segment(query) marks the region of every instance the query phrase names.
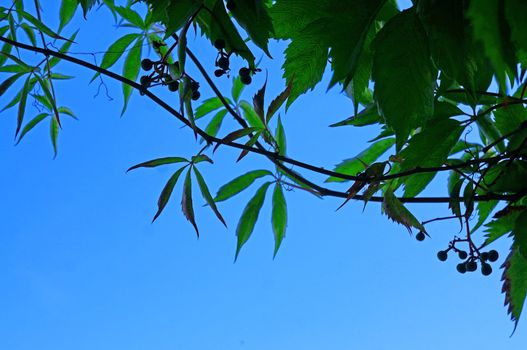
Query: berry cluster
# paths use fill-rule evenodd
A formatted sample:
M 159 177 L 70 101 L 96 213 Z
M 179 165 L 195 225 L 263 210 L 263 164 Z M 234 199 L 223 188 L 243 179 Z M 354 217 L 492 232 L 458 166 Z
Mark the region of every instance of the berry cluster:
M 499 256 L 498 252 L 495 250 L 491 250 L 487 252 L 481 252 L 475 249 L 471 250 L 470 254 L 463 250 L 456 248 L 455 244 L 465 240 L 459 240 L 459 239 L 451 242 L 449 246 L 446 250 L 442 250 L 437 253 L 438 259 L 443 262 L 447 260 L 449 251 L 453 251 L 457 253 L 459 259 L 463 260 L 461 263 L 457 264 L 456 268 L 459 273 L 473 272 L 477 270 L 479 261 L 481 268 L 481 273 L 485 276 L 492 274 L 492 268 L 489 262 L 494 262 L 498 260 Z
M 146 58 L 141 61 L 141 68 L 145 71 L 155 70 L 150 74 L 141 76 L 140 83 L 143 89 L 159 85 L 163 85 L 168 87 L 169 91 L 174 92 L 178 91 L 179 87 L 180 81 L 183 76 L 179 76 L 178 78 L 173 78 L 173 75 L 169 72 L 179 72 L 179 63 L 175 62 L 171 64 L 161 60 L 159 61 L 153 61 L 147 58 Z M 191 81 L 192 99 L 197 101 L 201 95 L 199 91 L 199 83 L 187 75 L 185 74 Z
M 217 39 L 214 43 L 215 48 L 218 49 L 218 55 L 215 62 L 215 66 L 219 68 L 214 71 L 215 77 L 220 77 L 230 72 L 230 64 L 229 59 L 231 54 L 225 51 L 226 44 L 223 39 Z M 252 70 L 246 67 L 242 67 L 239 71 L 240 79 L 243 84 L 247 85 L 251 84 L 252 80 L 251 75 L 258 70 Z

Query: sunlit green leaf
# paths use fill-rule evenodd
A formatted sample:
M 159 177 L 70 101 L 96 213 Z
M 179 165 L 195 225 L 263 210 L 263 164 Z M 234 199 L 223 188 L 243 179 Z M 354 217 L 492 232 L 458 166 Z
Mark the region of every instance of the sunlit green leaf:
M 138 168 L 143 167 L 149 168 L 156 167 L 162 165 L 178 163 L 184 162 L 188 163 L 189 162 L 187 159 L 180 157 L 162 157 L 164 158 L 159 158 L 144 162 L 133 166 L 128 169 L 127 172 Z
M 186 175 L 185 181 L 183 187 L 183 194 L 181 204 L 183 213 L 186 218 L 193 226 L 195 230 L 198 237 L 199 237 L 199 231 L 195 219 L 193 206 L 192 195 L 192 185 L 190 168 Z
M 132 81 L 136 81 L 139 74 L 140 68 L 141 57 L 142 47 L 142 40 L 138 39 L 132 48 L 129 52 L 125 60 L 123 70 L 122 76 Z M 124 82 L 122 86 L 124 98 L 124 105 L 120 115 L 123 115 L 126 110 L 133 88 L 129 85 Z
M 227 227 L 226 223 L 224 219 L 218 209 L 214 200 L 211 195 L 207 185 L 203 177 L 196 167 L 193 167 L 194 172 L 203 197 L 206 201 L 217 217 L 224 225 L 226 227 Z
M 285 199 L 283 192 L 282 187 L 279 183 L 276 183 L 273 193 L 272 204 L 272 225 L 274 234 L 275 242 L 274 256 L 276 256 L 282 241 L 285 235 L 286 228 L 287 224 L 287 207 Z
M 182 172 L 186 167 L 186 165 L 176 171 L 169 179 L 162 191 L 159 197 L 157 205 L 158 205 L 158 209 L 156 213 L 153 218 L 152 222 L 156 220 L 162 212 L 167 204 L 170 198 L 174 188 Z
M 60 23 L 58 31 L 60 33 L 65 26 L 70 22 L 73 17 L 78 6 L 78 0 L 62 0 L 61 3 L 59 15 L 60 21 Z
M 271 184 L 271 182 L 267 182 L 261 186 L 247 204 L 243 211 L 242 216 L 241 216 L 236 230 L 237 240 L 237 246 L 236 250 L 235 259 L 236 260 L 243 245 L 247 242 L 250 237 L 252 233 L 265 199 L 265 196 L 268 188 Z
M 255 170 L 246 173 L 232 180 L 226 184 L 221 187 L 218 191 L 214 199 L 215 202 L 218 202 L 226 200 L 241 192 L 250 186 L 256 180 L 265 176 L 274 176 L 271 172 L 267 170 Z

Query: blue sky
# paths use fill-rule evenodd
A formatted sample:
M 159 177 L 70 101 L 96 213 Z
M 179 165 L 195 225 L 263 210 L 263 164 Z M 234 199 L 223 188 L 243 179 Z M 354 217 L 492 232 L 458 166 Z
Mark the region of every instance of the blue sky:
M 160 219 L 150 225 L 159 193 L 175 168 L 168 167 L 124 173 L 130 165 L 161 156 L 190 156 L 199 149 L 191 132 L 143 97 L 134 94 L 125 117 L 120 118 L 121 86 L 105 79 L 113 102 L 100 95 L 94 98 L 98 85 L 87 85 L 92 73 L 64 63 L 62 72 L 77 75 L 78 79 L 57 84 L 59 100 L 76 111 L 80 121 L 65 120 L 59 142 L 59 156 L 54 160 L 46 126 L 38 127 L 14 148 L 15 112 L 11 110 L 0 115 L 0 158 L 4 164 L 0 182 L 3 203 L 0 218 L 0 349 L 16 350 L 109 349 L 203 350 L 230 349 L 425 349 L 523 349 L 527 338 L 527 326 L 522 319 L 513 338 L 508 338 L 513 328 L 503 305 L 499 267 L 509 242 L 498 242 L 494 247 L 502 250 L 502 258 L 494 266 L 495 272 L 487 279 L 478 273 L 461 275 L 455 271 L 455 258 L 441 264 L 435 256 L 458 231 L 457 223 L 440 223 L 428 226 L 432 238 L 420 243 L 408 235 L 405 228 L 382 217 L 379 204 L 371 203 L 362 214 L 362 203 L 351 203 L 335 213 L 340 201 L 328 198 L 320 200 L 294 190 L 286 193 L 289 210 L 288 232 L 276 259 L 272 260 L 273 246 L 269 203 L 265 204 L 253 235 L 234 264 L 236 222 L 256 187 L 219 206 L 230 227 L 224 229 L 195 192 L 196 214 L 202 235 L 198 241 L 192 228 L 180 213 L 180 186 Z M 352 103 L 335 88 L 326 93 L 328 76 L 313 93 L 300 98 L 283 117 L 290 156 L 329 168 L 359 152 L 376 133 L 376 129 L 334 129 L 327 126 L 352 114 Z M 77 17 L 66 33 L 82 27 L 73 52 L 102 51 L 124 31 L 114 28 L 107 11 L 91 12 L 88 23 Z M 214 157 L 215 165 L 200 168 L 213 191 L 245 170 L 271 168 L 263 158 L 252 154 L 236 165 L 237 152 L 221 147 Z M 269 73 L 269 98 L 283 87 L 280 68 L 281 44 L 272 44 L 271 51 L 277 60 L 261 62 Z M 212 73 L 215 50 L 198 38 L 188 42 Z M 445 205 L 411 206 L 421 220 L 449 214 Z M 264 73 L 242 95 L 249 100 L 263 82 Z M 44 2 L 47 17 L 54 23 L 58 17 L 51 1 Z M 432 195 L 446 192 L 442 183 L 429 190 Z M 161 95 L 178 104 L 177 95 L 160 91 Z M 224 78 L 218 82 L 223 91 L 229 91 L 230 83 Z M 203 86 L 202 97 L 212 97 L 212 92 Z M 28 115 L 38 113 L 29 103 Z

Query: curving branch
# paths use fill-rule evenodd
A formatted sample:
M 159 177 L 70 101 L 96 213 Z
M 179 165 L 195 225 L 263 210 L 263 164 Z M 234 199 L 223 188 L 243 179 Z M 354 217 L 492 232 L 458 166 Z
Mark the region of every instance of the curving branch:
M 235 142 L 226 142 L 219 138 L 211 136 L 201 129 L 196 127 L 195 131 L 209 144 L 223 144 L 233 148 L 247 151 L 265 156 L 295 179 L 311 187 L 321 195 L 340 198 L 348 198 L 348 192 L 336 191 L 316 184 L 286 167 L 283 163 L 292 165 L 321 174 L 332 176 L 347 180 L 372 182 L 399 178 L 419 173 L 434 172 L 458 169 L 475 164 L 484 163 L 491 163 L 508 157 L 504 155 L 490 158 L 474 160 L 459 164 L 428 168 L 417 168 L 396 174 L 388 175 L 371 179 L 367 179 L 362 176 L 353 176 L 332 171 L 287 157 L 256 147 L 252 147 Z M 0 36 L 0 41 L 14 46 L 18 48 L 42 54 L 46 56 L 53 56 L 97 72 L 115 80 L 128 85 L 137 90 L 187 126 L 192 128 L 190 121 L 155 94 L 134 81 L 85 61 L 58 51 L 26 44 Z M 464 198 L 436 197 L 400 197 L 399 200 L 404 203 L 448 203 L 453 201 L 462 202 Z M 527 194 L 527 190 L 513 194 L 496 194 L 492 193 L 484 195 L 474 196 L 474 202 L 496 200 L 515 201 Z M 385 199 L 380 196 L 369 197 L 369 202 L 381 202 Z M 363 195 L 354 195 L 353 200 L 366 200 Z

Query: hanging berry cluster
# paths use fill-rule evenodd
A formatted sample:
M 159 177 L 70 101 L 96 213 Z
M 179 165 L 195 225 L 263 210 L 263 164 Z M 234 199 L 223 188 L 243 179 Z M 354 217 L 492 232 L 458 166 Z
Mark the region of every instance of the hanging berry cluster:
M 449 251 L 457 253 L 459 259 L 464 260 L 457 265 L 456 268 L 459 273 L 473 272 L 478 269 L 478 262 L 481 267 L 481 273 L 485 276 L 492 274 L 492 266 L 488 263 L 496 262 L 500 256 L 496 250 L 491 250 L 487 252 L 482 252 L 478 249 L 471 248 L 469 254 L 464 250 L 458 248 L 456 245 L 466 243 L 470 244 L 467 239 L 455 238 L 449 243 L 449 247 L 445 250 L 440 250 L 437 254 L 438 259 L 443 262 L 447 260 Z
M 145 71 L 151 71 L 153 68 L 153 72 L 148 75 L 141 76 L 140 81 L 142 88 L 146 90 L 148 88 L 160 85 L 167 86 L 169 91 L 174 92 L 178 91 L 181 79 L 185 77 L 189 78 L 192 92 L 192 100 L 198 100 L 201 95 L 199 91 L 200 84 L 185 73 L 184 75 L 179 74 L 180 70 L 178 62 L 170 63 L 162 60 L 154 61 L 146 58 L 141 61 L 141 68 Z
M 218 54 L 215 62 L 215 66 L 218 67 L 214 73 L 216 77 L 220 77 L 230 72 L 230 63 L 229 59 L 232 54 L 225 51 L 226 44 L 223 39 L 217 39 L 214 43 L 214 47 L 218 50 Z M 247 85 L 251 84 L 252 80 L 251 75 L 260 70 L 258 69 L 251 69 L 247 67 L 242 67 L 239 71 L 240 80 L 243 84 Z

